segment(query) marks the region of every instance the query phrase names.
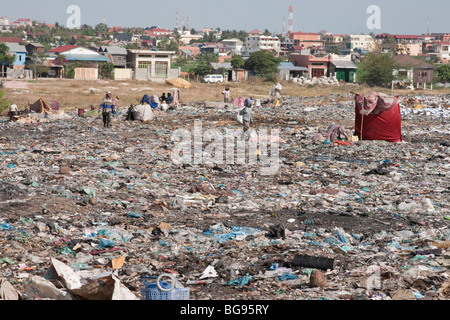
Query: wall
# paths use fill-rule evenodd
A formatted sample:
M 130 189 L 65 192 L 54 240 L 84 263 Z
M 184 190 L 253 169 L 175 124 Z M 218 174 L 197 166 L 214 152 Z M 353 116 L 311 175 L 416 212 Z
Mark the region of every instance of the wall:
M 117 80 L 128 80 L 132 79 L 132 69 L 126 68 L 115 68 L 114 71 L 114 79 Z
M 80 80 L 97 80 L 98 78 L 98 69 L 94 68 L 75 68 L 75 78 L 73 79 Z

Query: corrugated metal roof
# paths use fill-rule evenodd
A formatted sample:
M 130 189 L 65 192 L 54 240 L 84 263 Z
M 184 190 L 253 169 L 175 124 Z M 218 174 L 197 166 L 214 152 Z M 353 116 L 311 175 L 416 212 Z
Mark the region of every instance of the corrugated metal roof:
M 103 55 L 97 54 L 99 55 L 87 55 L 83 54 L 81 55 L 71 54 L 67 54 L 69 55 L 65 55 L 65 58 L 70 61 L 86 61 L 105 62 L 110 62 L 110 59 L 107 57 Z
M 355 63 L 354 63 L 350 60 L 334 60 L 332 61 L 333 65 L 337 68 L 350 69 L 357 69 L 357 67 Z
M 25 46 L 17 44 L 19 43 L 14 43 L 6 42 L 5 43 L 8 47 L 9 48 L 9 52 L 27 52 Z
M 231 63 L 211 63 L 211 66 L 215 69 L 217 70 L 218 69 L 222 68 L 227 69 L 231 69 L 232 67 Z
M 307 67 L 295 66 L 294 65 L 292 62 L 281 62 L 279 66 L 278 65 L 278 70 L 283 70 L 300 71 L 307 71 L 308 69 Z
M 125 48 L 118 46 L 101 46 L 101 50 L 100 52 L 112 54 L 125 55 L 127 55 L 127 51 Z

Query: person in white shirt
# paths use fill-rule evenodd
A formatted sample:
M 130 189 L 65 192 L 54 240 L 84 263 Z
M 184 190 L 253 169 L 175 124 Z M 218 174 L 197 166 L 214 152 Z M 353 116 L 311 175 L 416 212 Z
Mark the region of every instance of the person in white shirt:
M 18 108 L 16 104 L 11 104 L 10 109 L 9 116 L 10 114 L 10 121 L 12 121 L 14 116 L 18 114 Z

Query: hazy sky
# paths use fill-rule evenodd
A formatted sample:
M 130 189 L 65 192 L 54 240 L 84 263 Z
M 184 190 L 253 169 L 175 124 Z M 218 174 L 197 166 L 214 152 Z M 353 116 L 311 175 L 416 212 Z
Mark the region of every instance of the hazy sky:
M 427 32 L 428 20 L 430 32 L 450 32 L 450 0 L 323 0 L 309 1 L 287 0 L 132 0 L 17 0 L 0 0 L 9 5 L 0 5 L 0 16 L 6 16 L 10 19 L 27 18 L 48 23 L 58 23 L 65 26 L 69 15 L 66 8 L 71 5 L 79 5 L 81 13 L 81 24 L 96 25 L 106 20 L 108 26 L 145 27 L 156 25 L 172 30 L 176 25 L 176 12 L 179 11 L 179 25 L 189 17 L 189 27 L 197 30 L 205 27 L 249 31 L 254 29 L 267 30 L 276 33 L 281 33 L 283 26 L 283 16 L 288 29 L 288 6 L 293 5 L 293 31 L 315 32 L 326 30 L 333 33 L 370 33 L 423 34 Z M 372 30 L 367 27 L 367 20 L 372 15 L 366 12 L 369 5 L 377 5 L 381 11 L 381 28 Z

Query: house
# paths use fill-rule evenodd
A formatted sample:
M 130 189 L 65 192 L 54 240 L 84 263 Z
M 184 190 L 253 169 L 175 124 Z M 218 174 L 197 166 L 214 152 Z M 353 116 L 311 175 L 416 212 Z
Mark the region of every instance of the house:
M 317 57 L 313 55 L 309 54 L 295 53 L 290 53 L 290 61 L 296 66 L 304 67 L 308 69 L 307 74 L 308 78 L 327 76 L 330 76 L 331 64 L 332 60 L 331 55 L 326 55 L 322 57 Z
M 95 51 L 81 46 L 73 45 L 64 45 L 47 51 L 50 53 L 54 53 L 58 55 L 62 55 L 69 61 L 75 61 L 98 62 L 112 62 L 109 58 Z
M 47 51 L 48 53 L 53 54 L 57 56 L 64 56 L 68 62 L 75 62 L 82 63 L 84 67 L 76 67 L 74 70 L 74 79 L 81 80 L 94 80 L 98 79 L 98 64 L 102 62 L 111 62 L 110 58 L 107 57 L 93 50 L 83 47 L 75 45 L 65 45 Z
M 24 69 L 26 60 L 27 51 L 25 47 L 26 46 L 21 45 L 17 43 L 13 43 L 5 42 L 9 49 L 8 52 L 11 55 L 15 56 L 15 59 L 12 65 L 11 65 L 13 69 Z
M 144 33 L 150 37 L 171 37 L 173 34 L 173 32 L 165 29 L 159 28 L 153 28 L 155 29 L 145 30 L 144 29 Z
M 38 53 L 43 53 L 45 52 L 45 48 L 42 44 L 38 43 L 29 43 L 24 46 L 29 54 Z
M 127 64 L 127 51 L 125 48 L 118 46 L 101 46 L 98 51 L 101 54 L 109 58 L 116 68 L 125 68 Z
M 228 49 L 227 51 L 227 47 L 222 44 L 212 43 L 204 43 L 199 46 L 201 54 L 202 53 L 212 53 L 217 54 L 220 56 L 222 56 L 227 55 Z
M 405 55 L 397 55 L 392 58 L 399 67 L 398 69 L 394 70 L 394 74 L 397 78 L 403 82 L 421 85 L 432 82 L 434 77 L 434 65 L 420 59 L 411 56 Z
M 200 50 L 199 46 L 196 46 L 193 45 L 189 46 L 179 46 L 179 50 L 180 52 L 179 54 L 185 58 L 195 58 L 199 53 L 200 55 Z
M 306 67 L 300 66 L 296 66 L 291 62 L 281 62 L 277 69 L 278 71 L 278 78 L 281 80 L 285 80 L 287 81 L 295 77 L 305 76 L 308 72 L 308 68 Z
M 11 23 L 17 26 L 32 26 L 32 20 L 29 18 L 20 18 L 15 21 Z
M 352 60 L 351 54 L 344 56 L 336 55 L 331 53 L 331 66 L 329 75 L 339 81 L 350 83 L 356 83 L 356 72 L 357 68 L 356 64 Z
M 140 39 L 140 35 L 132 33 L 115 33 L 113 37 L 116 41 L 121 41 L 129 43 L 132 42 L 138 42 Z
M 16 37 L 0 37 L 0 42 L 11 43 L 16 43 L 18 44 L 23 42 L 24 41 L 20 38 Z
M 171 69 L 171 58 L 177 52 L 171 51 L 159 51 L 135 49 L 127 49 L 128 53 L 127 58 L 127 67 L 133 69 L 133 79 L 142 80 L 150 80 L 155 81 L 166 80 L 172 78 L 178 78 L 180 71 L 179 69 Z
M 27 50 L 26 50 L 25 46 L 21 45 L 17 43 L 13 43 L 5 42 L 5 44 L 8 48 L 8 55 L 14 56 L 14 60 L 12 64 L 8 65 L 3 61 L 0 61 L 1 69 L 0 68 L 1 77 L 16 78 L 32 78 L 32 72 L 25 69 L 26 59 Z
M 281 49 L 281 42 L 279 38 L 275 36 L 255 35 L 249 35 L 246 40 L 245 46 L 246 48 L 246 52 L 250 54 L 250 53 L 258 51 L 266 50 Z

